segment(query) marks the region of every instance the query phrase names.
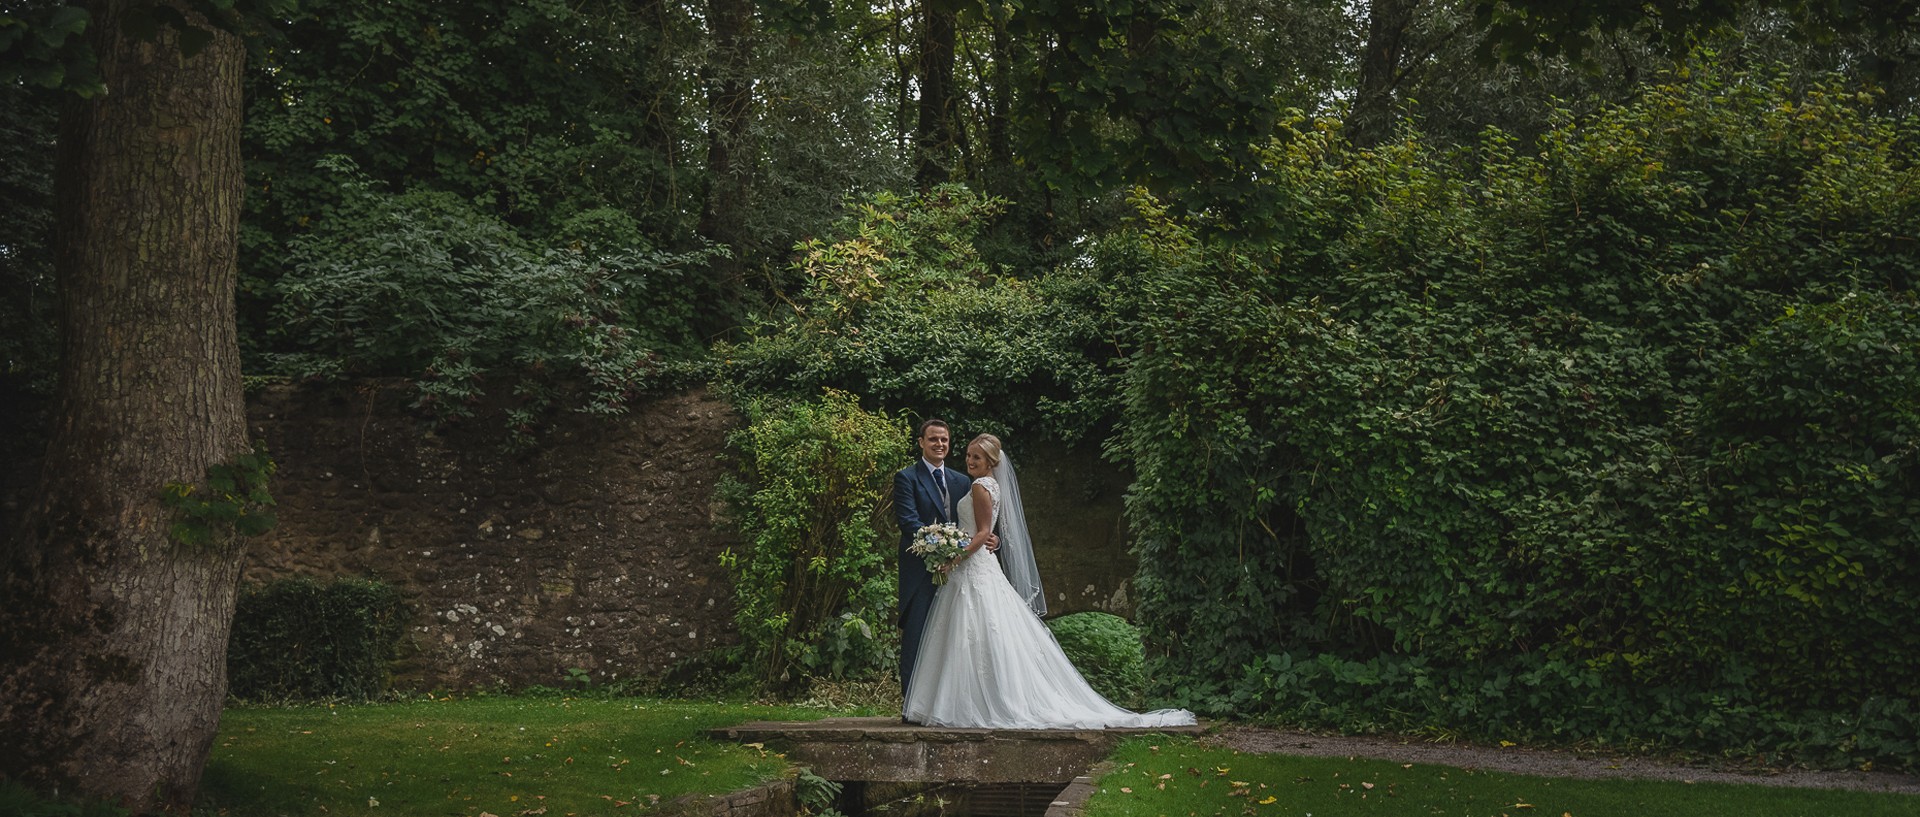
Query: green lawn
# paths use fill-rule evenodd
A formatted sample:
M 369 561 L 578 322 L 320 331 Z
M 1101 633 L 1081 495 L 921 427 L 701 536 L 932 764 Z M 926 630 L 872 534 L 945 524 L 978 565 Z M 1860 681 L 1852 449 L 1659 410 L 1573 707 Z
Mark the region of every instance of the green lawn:
M 627 698 L 479 697 L 458 699 L 330 706 L 238 707 L 226 710 L 203 782 L 202 811 L 245 817 L 284 815 L 501 815 L 537 814 L 553 817 L 635 813 L 647 804 L 691 793 L 723 793 L 777 777 L 789 767 L 785 758 L 751 747 L 705 740 L 705 729 L 761 719 L 804 720 L 849 713 L 810 708 Z
M 1501 817 L 1883 817 L 1920 816 L 1920 796 L 1723 784 L 1546 778 L 1385 761 L 1290 757 L 1202 747 L 1187 739 L 1137 739 L 1126 742 L 1114 756 L 1115 770 L 1103 777 L 1087 808 L 1087 817 L 1208 817 L 1212 815 L 1259 815 L 1263 817 Z
M 632 698 L 531 697 L 469 698 L 335 706 L 239 707 L 227 710 L 203 782 L 202 813 L 243 817 L 373 815 L 392 817 L 627 815 L 687 793 L 728 793 L 780 775 L 790 767 L 784 758 L 757 748 L 705 740 L 705 729 L 754 720 L 800 720 L 868 711 Z M 1896 817 L 1920 816 L 1920 796 L 1714 784 L 1539 778 L 1428 765 L 1240 753 L 1170 738 L 1131 740 L 1122 745 L 1088 806 L 1088 817 L 1210 817 L 1214 815 L 1544 817 Z

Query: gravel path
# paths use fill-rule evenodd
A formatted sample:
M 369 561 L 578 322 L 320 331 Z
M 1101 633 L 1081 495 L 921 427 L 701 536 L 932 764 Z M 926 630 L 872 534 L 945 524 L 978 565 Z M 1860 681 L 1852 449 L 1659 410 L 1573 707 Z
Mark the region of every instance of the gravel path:
M 1434 743 L 1406 737 L 1322 735 L 1282 729 L 1227 725 L 1203 741 L 1244 752 L 1329 757 L 1357 757 L 1478 769 L 1529 775 L 1577 778 L 1624 778 L 1696 782 L 1720 782 L 1804 788 L 1844 789 L 1861 791 L 1920 794 L 1920 776 L 1884 772 L 1830 771 L 1771 768 L 1745 768 L 1732 765 L 1687 765 L 1640 757 L 1520 747 L 1493 747 L 1453 743 Z

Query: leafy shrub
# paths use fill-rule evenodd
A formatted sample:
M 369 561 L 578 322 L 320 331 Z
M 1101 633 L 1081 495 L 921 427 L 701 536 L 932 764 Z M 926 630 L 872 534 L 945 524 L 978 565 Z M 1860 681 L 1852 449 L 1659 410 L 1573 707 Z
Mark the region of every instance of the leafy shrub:
M 733 580 L 737 609 L 736 622 L 748 652 L 747 668 L 762 686 L 785 688 L 803 686 L 810 676 L 849 677 L 892 668 L 897 650 L 894 641 L 896 579 L 889 509 L 891 473 L 902 457 L 907 431 L 888 416 L 863 411 L 850 394 L 828 391 L 815 400 L 797 403 L 762 400 L 746 405 L 747 427 L 733 435 L 729 443 L 738 455 L 740 479 L 727 478 L 719 489 L 745 542 L 742 552 L 725 551 L 721 557 Z
M 1272 149 L 1267 177 L 1285 190 L 1278 240 L 1263 246 L 1206 239 L 1141 196 L 1139 226 L 1097 249 L 1125 346 L 1124 425 L 1114 449 L 1137 469 L 1128 509 L 1142 563 L 1138 600 L 1156 680 L 1204 711 L 1265 713 L 1345 728 L 1428 729 L 1780 753 L 1823 762 L 1920 764 L 1913 701 L 1920 692 L 1920 473 L 1920 244 L 1919 132 L 1871 117 L 1861 95 L 1698 66 L 1633 103 L 1550 131 L 1532 156 L 1495 132 L 1470 152 L 1434 152 L 1412 140 L 1355 152 L 1329 127 L 1305 121 Z
M 973 247 L 979 232 L 999 215 L 1005 203 L 950 184 L 910 198 L 881 193 L 854 209 L 827 237 L 801 243 L 795 269 L 803 281 L 792 315 L 754 328 L 747 342 L 718 346 L 718 386 L 742 401 L 749 395 L 779 395 L 803 400 L 827 387 L 858 395 L 870 406 L 911 416 L 939 416 L 969 431 L 1031 430 L 1069 441 L 1097 437 L 1117 413 L 1111 360 L 1116 357 L 1104 321 L 1103 288 L 1083 270 L 1068 268 L 1032 281 L 992 274 Z
M 514 431 L 528 434 L 538 414 L 558 402 L 558 391 L 579 387 L 581 411 L 620 414 L 633 397 L 657 384 L 667 370 L 667 353 L 693 344 L 694 296 L 682 270 L 708 260 L 714 250 L 672 253 L 651 248 L 632 219 L 611 209 L 579 212 L 558 226 L 555 247 L 537 247 L 508 225 L 453 194 L 422 189 L 393 194 L 380 189 L 345 158 L 331 157 L 324 164 L 336 174 L 343 202 L 334 212 L 288 243 L 289 269 L 276 285 L 275 334 L 283 352 L 262 355 L 270 369 L 290 376 L 395 375 L 418 378 L 419 405 L 444 418 L 468 417 L 491 380 L 511 382 L 522 403 L 509 418 Z
M 1096 690 L 1109 700 L 1124 707 L 1138 707 L 1146 689 L 1143 653 L 1139 630 L 1124 619 L 1110 614 L 1095 612 L 1085 612 L 1059 617 L 1046 623 L 1073 664 Z
M 245 699 L 326 698 L 369 699 L 388 689 L 389 667 L 405 625 L 406 611 L 399 591 L 390 585 L 370 580 L 340 578 L 324 583 L 303 576 L 242 587 L 228 646 L 229 694 Z

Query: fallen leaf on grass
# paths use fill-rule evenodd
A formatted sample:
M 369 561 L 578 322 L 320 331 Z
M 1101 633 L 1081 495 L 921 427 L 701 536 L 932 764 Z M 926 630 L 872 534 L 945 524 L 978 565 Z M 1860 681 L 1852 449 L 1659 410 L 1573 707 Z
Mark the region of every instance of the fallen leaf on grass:
M 1258 801 L 1261 805 L 1271 804 L 1277 801 L 1276 797 L 1270 795 L 1262 800 Z
M 1120 787 L 1119 792 L 1131 794 L 1133 790 L 1129 787 Z

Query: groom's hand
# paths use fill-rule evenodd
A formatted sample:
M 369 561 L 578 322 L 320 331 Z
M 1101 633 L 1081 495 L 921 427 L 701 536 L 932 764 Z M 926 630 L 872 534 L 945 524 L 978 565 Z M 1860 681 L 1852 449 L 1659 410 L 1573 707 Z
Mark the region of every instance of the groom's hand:
M 989 552 L 997 552 L 999 545 L 998 535 L 988 531 L 982 538 L 983 542 L 983 547 Z

